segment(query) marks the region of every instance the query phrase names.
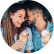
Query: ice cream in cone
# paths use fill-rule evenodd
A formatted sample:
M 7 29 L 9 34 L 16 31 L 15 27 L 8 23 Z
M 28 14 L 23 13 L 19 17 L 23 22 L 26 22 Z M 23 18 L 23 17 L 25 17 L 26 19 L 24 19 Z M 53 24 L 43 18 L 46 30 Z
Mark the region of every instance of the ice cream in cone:
M 25 30 L 21 33 L 20 34 L 19 38 L 23 40 L 23 41 L 26 40 L 29 34 L 28 34 L 27 30 Z M 19 53 L 21 51 L 23 54 L 23 47 L 19 49 L 18 50 Z
M 20 34 L 20 39 L 25 40 L 26 40 L 29 34 L 28 34 L 27 30 L 25 30 L 21 33 Z
M 49 41 L 50 34 L 49 31 L 45 30 L 43 30 L 41 34 L 42 36 L 42 41 L 44 42 Z

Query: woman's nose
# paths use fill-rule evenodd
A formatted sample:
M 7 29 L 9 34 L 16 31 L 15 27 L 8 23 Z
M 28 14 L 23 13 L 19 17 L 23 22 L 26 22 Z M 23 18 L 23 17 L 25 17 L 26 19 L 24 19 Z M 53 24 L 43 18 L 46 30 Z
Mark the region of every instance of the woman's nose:
M 23 17 L 22 19 L 23 23 L 25 20 Z

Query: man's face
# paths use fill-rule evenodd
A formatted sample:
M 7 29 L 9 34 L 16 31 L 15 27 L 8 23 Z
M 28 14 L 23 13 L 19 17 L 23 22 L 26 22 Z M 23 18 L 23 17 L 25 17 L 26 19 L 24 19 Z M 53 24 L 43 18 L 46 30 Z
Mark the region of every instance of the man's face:
M 36 21 L 36 17 L 32 14 L 33 13 L 28 10 L 30 9 L 27 9 L 27 20 L 29 25 L 35 25 Z

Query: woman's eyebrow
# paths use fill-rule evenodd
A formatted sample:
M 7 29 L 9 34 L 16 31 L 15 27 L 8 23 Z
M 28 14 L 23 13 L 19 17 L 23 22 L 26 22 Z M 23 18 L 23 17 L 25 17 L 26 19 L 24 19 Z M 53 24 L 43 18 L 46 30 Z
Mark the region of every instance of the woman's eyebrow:
M 22 16 L 24 15 L 20 14 L 18 14 Z

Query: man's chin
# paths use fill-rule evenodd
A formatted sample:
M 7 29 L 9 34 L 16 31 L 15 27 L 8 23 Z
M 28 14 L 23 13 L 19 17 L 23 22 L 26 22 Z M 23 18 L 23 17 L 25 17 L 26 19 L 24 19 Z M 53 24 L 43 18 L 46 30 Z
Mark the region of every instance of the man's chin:
M 28 23 L 29 27 L 31 24 L 29 21 Z
M 30 27 L 35 25 L 31 23 L 28 23 L 28 24 Z

